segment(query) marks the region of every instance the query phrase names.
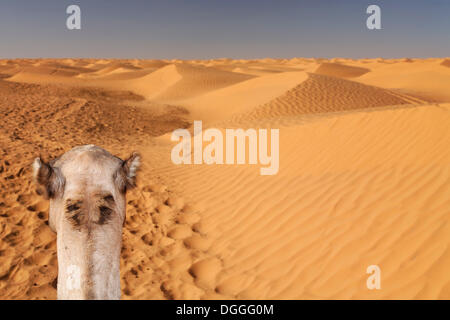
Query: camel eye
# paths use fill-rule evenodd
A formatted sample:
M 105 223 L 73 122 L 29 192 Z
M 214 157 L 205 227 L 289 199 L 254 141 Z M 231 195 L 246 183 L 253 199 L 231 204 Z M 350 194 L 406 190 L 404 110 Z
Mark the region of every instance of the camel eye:
M 80 208 L 79 204 L 75 203 L 76 204 L 71 204 L 67 206 L 67 211 L 70 212 L 75 211 L 80 209 Z
M 74 200 L 68 199 L 66 202 L 66 212 L 70 213 L 76 211 L 80 210 L 82 205 L 82 201 L 78 200 Z
M 109 194 L 109 195 L 104 196 L 103 200 L 107 203 L 112 204 L 114 203 L 114 198 L 113 196 Z
M 82 218 L 81 206 L 82 208 L 82 201 L 78 200 L 72 200 L 68 199 L 66 203 L 66 216 L 67 218 L 75 229 L 80 229 L 83 216 Z
M 102 197 L 102 201 L 98 208 L 99 212 L 99 219 L 97 223 L 100 225 L 107 223 L 110 219 L 114 210 L 111 208 L 114 208 L 115 203 L 114 201 L 114 197 L 110 194 L 109 194 Z

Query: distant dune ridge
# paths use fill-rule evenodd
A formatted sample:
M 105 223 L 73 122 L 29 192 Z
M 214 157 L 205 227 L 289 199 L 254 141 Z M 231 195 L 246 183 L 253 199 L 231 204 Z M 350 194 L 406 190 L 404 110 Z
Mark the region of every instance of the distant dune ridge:
M 328 75 L 336 77 L 349 78 L 354 78 L 362 75 L 370 71 L 370 69 L 340 64 L 334 63 L 321 63 L 317 69 L 316 69 L 315 73 L 324 75 Z
M 446 59 L 442 61 L 441 64 L 443 66 L 450 67 L 450 59 Z
M 130 192 L 124 229 L 121 268 L 122 299 L 450 299 L 450 122 L 450 59 L 313 59 L 267 59 L 256 60 L 185 60 L 31 59 L 0 60 L 0 165 L 0 299 L 56 299 L 56 238 L 47 225 L 48 203 L 35 193 L 30 176 L 30 163 L 38 155 L 51 159 L 79 144 L 96 144 L 119 156 L 125 156 L 132 150 L 140 150 L 143 160 L 138 188 Z M 261 177 L 258 165 L 175 165 L 170 161 L 171 133 L 176 128 L 192 129 L 193 120 L 203 120 L 203 129 L 216 128 L 223 132 L 228 128 L 280 128 L 280 163 L 278 175 Z M 381 268 L 381 290 L 368 290 L 366 269 L 371 264 Z

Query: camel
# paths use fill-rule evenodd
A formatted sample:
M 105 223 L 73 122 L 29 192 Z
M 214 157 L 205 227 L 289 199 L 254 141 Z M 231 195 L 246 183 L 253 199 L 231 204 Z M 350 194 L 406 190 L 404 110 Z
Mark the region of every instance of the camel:
M 58 280 L 57 285 L 57 299 L 120 299 L 121 294 L 120 283 L 120 257 L 122 238 L 122 230 L 126 214 L 126 192 L 136 185 L 136 175 L 140 162 L 140 156 L 135 152 L 126 160 L 122 160 L 99 147 L 92 145 L 84 145 L 72 149 L 58 158 L 47 163 L 40 157 L 35 159 L 33 165 L 33 176 L 38 187 L 37 192 L 50 200 L 49 215 L 49 226 L 57 235 Z

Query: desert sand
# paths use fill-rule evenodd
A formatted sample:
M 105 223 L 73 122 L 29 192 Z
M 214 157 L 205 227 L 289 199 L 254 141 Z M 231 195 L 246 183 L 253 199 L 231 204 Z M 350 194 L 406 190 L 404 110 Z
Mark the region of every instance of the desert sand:
M 0 284 L 0 299 L 55 299 L 57 270 L 56 236 L 48 226 L 48 202 L 35 193 L 30 168 L 33 159 L 40 154 L 46 159 L 54 158 L 77 145 L 96 144 L 121 157 L 136 149 L 143 155 L 143 164 L 137 188 L 128 195 L 127 219 L 123 231 L 121 277 L 122 299 L 450 299 L 450 99 L 450 59 L 293 59 L 232 60 L 228 59 L 186 61 L 182 60 L 32 59 L 0 60 Z M 280 165 L 278 175 L 260 176 L 258 165 L 174 165 L 169 155 L 175 143 L 170 140 L 171 132 L 178 128 L 191 128 L 193 120 L 202 120 L 204 128 L 280 128 Z M 381 270 L 381 290 L 368 290 L 366 267 L 377 264 Z

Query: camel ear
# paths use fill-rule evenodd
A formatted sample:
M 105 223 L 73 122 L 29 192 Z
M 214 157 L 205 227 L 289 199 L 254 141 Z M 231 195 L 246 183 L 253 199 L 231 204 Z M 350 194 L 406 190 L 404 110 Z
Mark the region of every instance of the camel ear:
M 34 160 L 33 165 L 33 177 L 38 187 L 37 189 L 37 193 L 44 196 L 47 199 L 55 198 L 57 195 L 61 195 L 64 189 L 65 180 L 60 171 L 59 168 L 53 168 L 50 164 L 46 163 L 39 157 Z
M 116 173 L 115 177 L 115 181 L 119 190 L 123 193 L 135 187 L 136 185 L 136 177 L 140 164 L 141 157 L 137 152 L 133 152 L 129 158 L 123 161 L 121 166 Z

